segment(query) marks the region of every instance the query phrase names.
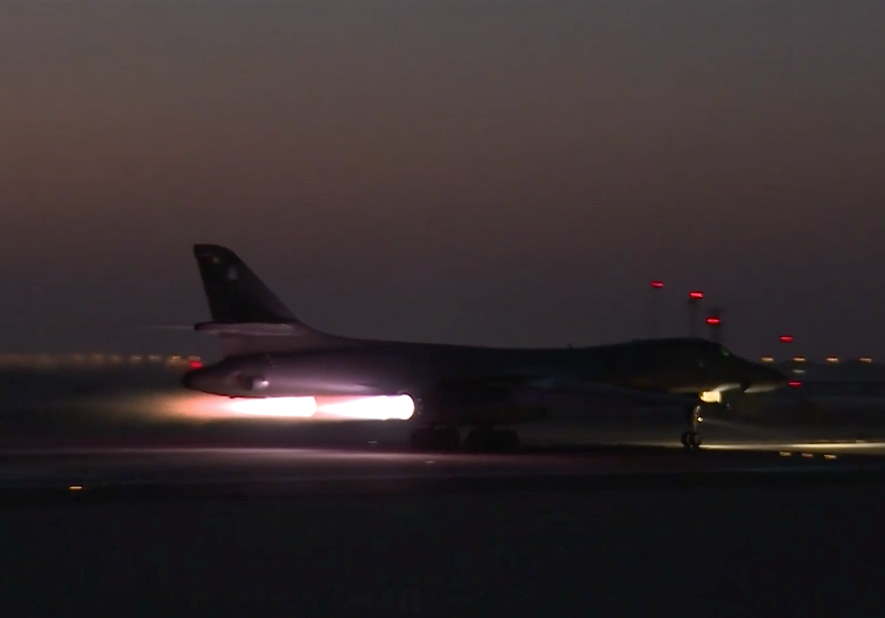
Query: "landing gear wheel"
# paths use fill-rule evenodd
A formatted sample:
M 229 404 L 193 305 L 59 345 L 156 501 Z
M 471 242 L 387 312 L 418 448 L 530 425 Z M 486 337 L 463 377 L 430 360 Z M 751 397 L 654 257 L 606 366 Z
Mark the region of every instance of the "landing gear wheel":
M 434 450 L 447 451 L 456 450 L 460 444 L 460 433 L 456 427 L 422 427 L 413 430 L 410 436 L 410 443 L 412 448 L 420 450 Z
M 693 430 L 682 432 L 681 438 L 681 442 L 684 448 L 688 450 L 697 450 L 702 443 L 702 439 L 701 434 Z
M 431 443 L 431 435 L 432 429 L 428 428 L 419 428 L 412 431 L 409 438 L 411 447 L 417 450 L 422 450 L 428 448 Z
M 465 442 L 465 446 L 468 451 L 475 452 L 512 452 L 519 449 L 520 443 L 518 435 L 515 431 L 509 430 L 494 430 L 478 428 L 473 430 L 469 433 Z
M 513 452 L 519 449 L 520 443 L 518 435 L 515 431 L 510 430 L 506 431 L 499 431 L 494 433 L 496 450 L 500 452 Z
M 456 427 L 441 427 L 434 430 L 436 445 L 438 449 L 449 451 L 457 450 L 460 446 L 460 433 Z
M 487 432 L 478 429 L 474 429 L 469 432 L 465 440 L 465 450 L 472 452 L 483 452 L 487 443 Z

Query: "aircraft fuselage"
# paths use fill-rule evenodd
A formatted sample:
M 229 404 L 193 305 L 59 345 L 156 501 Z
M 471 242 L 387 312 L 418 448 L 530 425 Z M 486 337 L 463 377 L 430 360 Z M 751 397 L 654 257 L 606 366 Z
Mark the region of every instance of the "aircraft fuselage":
M 778 388 L 784 384 L 785 377 L 775 370 L 720 351 L 720 347 L 704 340 L 671 339 L 643 341 L 583 348 L 515 349 L 391 342 L 361 342 L 339 347 L 259 354 L 227 358 L 219 363 L 187 373 L 182 383 L 189 388 L 220 395 L 244 397 L 301 396 L 365 396 L 407 394 L 415 396 L 438 384 L 476 380 L 491 377 L 520 379 L 543 378 L 596 383 L 662 393 L 693 394 L 729 387 L 759 391 Z

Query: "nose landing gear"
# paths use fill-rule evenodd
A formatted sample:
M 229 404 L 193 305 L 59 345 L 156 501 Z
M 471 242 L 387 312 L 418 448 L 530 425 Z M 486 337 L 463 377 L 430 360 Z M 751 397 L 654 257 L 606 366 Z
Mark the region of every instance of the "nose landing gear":
M 701 405 L 698 404 L 691 407 L 689 413 L 690 417 L 691 429 L 683 432 L 681 435 L 681 443 L 685 449 L 691 451 L 699 449 L 702 442 L 702 438 L 698 429 L 699 425 L 702 421 L 701 410 Z

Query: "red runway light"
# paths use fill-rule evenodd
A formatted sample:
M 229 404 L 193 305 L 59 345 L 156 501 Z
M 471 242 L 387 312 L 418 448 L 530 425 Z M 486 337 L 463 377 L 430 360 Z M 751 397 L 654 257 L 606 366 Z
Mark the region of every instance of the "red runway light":
M 718 326 L 722 323 L 721 322 L 720 318 L 715 316 L 711 316 L 706 318 L 706 323 L 711 326 Z
M 792 381 L 788 382 L 788 385 L 793 388 L 797 388 L 801 386 L 801 382 L 799 381 Z
M 699 300 L 704 298 L 704 295 L 702 291 L 691 291 L 689 294 L 689 298 L 693 300 Z
M 650 284 L 652 288 L 654 288 L 659 289 L 664 287 L 664 285 L 662 281 L 657 280 L 653 280 Z
M 783 335 L 779 337 L 780 342 L 789 343 L 793 342 L 793 337 L 790 335 Z

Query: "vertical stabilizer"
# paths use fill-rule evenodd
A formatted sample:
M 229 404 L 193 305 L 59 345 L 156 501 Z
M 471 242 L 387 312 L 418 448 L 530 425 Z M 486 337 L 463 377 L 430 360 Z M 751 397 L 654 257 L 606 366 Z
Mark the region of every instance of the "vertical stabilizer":
M 244 323 L 298 323 L 297 319 L 283 303 L 252 271 L 234 252 L 222 246 L 206 244 L 196 244 L 194 250 L 213 322 L 229 324 Z
M 194 251 L 210 311 L 212 322 L 195 325 L 196 330 L 219 335 L 224 356 L 291 350 L 343 343 L 344 339 L 325 334 L 301 323 L 286 306 L 236 254 L 226 247 L 210 244 L 195 244 Z

